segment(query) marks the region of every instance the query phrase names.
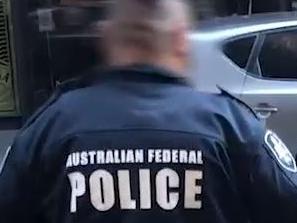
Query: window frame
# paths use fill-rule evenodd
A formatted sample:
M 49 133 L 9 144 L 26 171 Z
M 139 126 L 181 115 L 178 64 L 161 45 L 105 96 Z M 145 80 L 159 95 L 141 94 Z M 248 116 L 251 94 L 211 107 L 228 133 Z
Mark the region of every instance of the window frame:
M 257 42 L 258 34 L 256 33 L 250 33 L 248 34 L 242 35 L 230 38 L 223 41 L 221 45 L 221 49 L 224 56 L 226 58 L 235 66 L 239 69 L 245 72 L 247 72 L 247 66 L 249 63 L 249 61 L 253 53 L 254 48 Z M 236 63 L 235 63 L 233 59 L 228 56 L 225 52 L 225 47 L 226 45 L 231 43 L 237 41 L 244 39 L 248 39 L 246 38 L 255 38 L 248 58 L 245 67 L 241 67 Z
M 255 43 L 254 48 L 255 46 L 255 52 L 250 52 L 252 53 L 250 54 L 254 57 L 250 62 L 249 66 L 245 68 L 246 74 L 247 75 L 256 78 L 256 79 L 274 81 L 281 81 L 285 82 L 288 81 L 293 82 L 291 81 L 297 82 L 297 78 L 280 78 L 266 77 L 260 74 L 256 74 L 252 69 L 255 65 L 256 67 L 257 60 L 259 60 L 260 55 L 262 51 L 263 46 L 265 42 L 267 35 L 272 34 L 276 34 L 284 32 L 296 31 L 297 33 L 297 26 L 293 26 L 291 27 L 285 27 L 274 29 L 262 31 L 258 33 L 258 38 Z M 255 54 L 253 55 L 252 55 L 253 53 Z

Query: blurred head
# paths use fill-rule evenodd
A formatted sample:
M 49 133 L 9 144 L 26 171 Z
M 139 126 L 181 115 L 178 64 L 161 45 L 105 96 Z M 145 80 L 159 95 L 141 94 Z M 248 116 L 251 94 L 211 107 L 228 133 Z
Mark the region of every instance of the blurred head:
M 151 64 L 161 66 L 171 70 L 177 73 L 183 74 L 186 68 L 188 62 L 189 44 L 187 36 L 191 23 L 191 15 L 188 4 L 183 0 L 117 0 L 111 9 L 110 13 L 109 20 L 103 34 L 105 39 L 104 44 L 107 52 L 109 65 L 114 65 L 147 64 Z

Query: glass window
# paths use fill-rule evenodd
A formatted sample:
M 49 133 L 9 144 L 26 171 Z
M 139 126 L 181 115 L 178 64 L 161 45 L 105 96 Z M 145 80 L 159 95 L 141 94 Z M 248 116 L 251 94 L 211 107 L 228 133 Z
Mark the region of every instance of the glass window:
M 225 55 L 229 58 L 237 65 L 241 68 L 245 68 L 248 62 L 249 57 L 253 47 L 256 37 L 248 37 L 246 38 L 238 39 L 227 43 L 224 47 L 224 51 Z
M 99 65 L 103 59 L 101 59 L 100 42 L 101 42 L 100 31 L 102 20 L 105 16 L 106 7 L 109 5 L 110 1 L 102 0 L 39 0 L 39 4 L 33 4 L 33 1 L 29 0 L 31 7 L 27 17 L 30 32 L 26 33 L 32 41 L 24 47 L 30 48 L 30 58 L 31 62 L 30 67 L 27 68 L 32 76 L 32 80 L 28 92 L 28 97 L 33 98 L 30 106 L 30 110 L 34 110 L 48 98 L 56 85 L 66 80 L 82 75 L 93 67 Z
M 262 76 L 265 77 L 281 79 L 296 79 L 297 77 L 297 31 L 286 31 L 286 32 L 270 34 L 267 35 L 259 57 L 259 60 Z

